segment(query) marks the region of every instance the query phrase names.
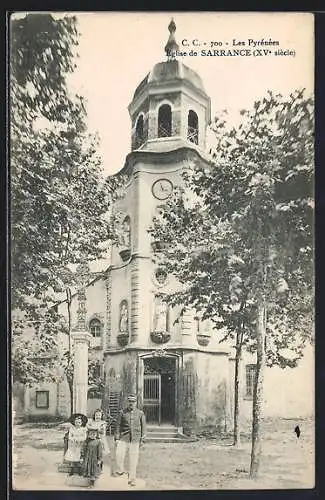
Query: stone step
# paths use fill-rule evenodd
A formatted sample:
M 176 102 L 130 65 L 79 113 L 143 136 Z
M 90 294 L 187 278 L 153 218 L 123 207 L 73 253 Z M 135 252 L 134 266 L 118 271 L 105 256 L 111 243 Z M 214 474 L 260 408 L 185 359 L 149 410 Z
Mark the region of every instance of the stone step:
M 178 443 L 191 442 L 196 441 L 196 439 L 181 435 L 176 435 L 178 436 L 172 437 L 168 436 L 156 437 L 147 436 L 146 443 L 148 442 L 149 444 L 152 443 Z
M 162 426 L 156 425 L 158 426 L 147 426 L 147 432 L 149 433 L 153 432 L 168 433 L 178 433 L 179 431 L 179 429 L 177 427 L 173 426 Z
M 147 432 L 147 437 L 176 437 L 180 434 L 179 433 L 175 432 L 169 432 L 171 433 L 155 431 L 153 432 Z
M 146 442 L 161 442 L 178 443 L 186 441 L 191 441 L 194 439 L 190 439 L 186 436 L 181 433 L 178 427 L 171 425 L 149 425 L 147 428 L 147 435 Z
M 153 436 L 157 434 L 164 436 L 176 436 L 179 434 L 177 430 L 169 431 L 157 429 L 153 430 L 148 430 L 147 433 L 148 436 Z

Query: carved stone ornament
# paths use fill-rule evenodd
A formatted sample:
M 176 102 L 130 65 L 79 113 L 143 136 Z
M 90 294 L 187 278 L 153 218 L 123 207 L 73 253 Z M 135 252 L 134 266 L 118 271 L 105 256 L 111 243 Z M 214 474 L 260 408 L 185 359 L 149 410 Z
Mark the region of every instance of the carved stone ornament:
M 84 287 L 83 289 L 79 290 L 78 293 L 78 299 L 77 320 L 77 329 L 82 331 L 86 329 L 86 316 L 87 312 L 86 307 L 86 295 Z
M 167 355 L 167 351 L 165 349 L 161 348 L 159 349 L 157 349 L 152 352 L 152 355 L 155 357 L 165 357 Z
M 129 329 L 129 325 L 128 314 L 129 316 L 128 309 L 128 304 L 127 300 L 123 300 L 120 305 L 119 327 L 119 332 L 124 333 L 128 333 Z
M 197 337 L 198 344 L 201 346 L 207 346 L 209 344 L 211 336 L 209 335 L 198 334 Z
M 121 333 L 117 335 L 117 340 L 118 344 L 122 347 L 124 347 L 128 344 L 129 340 L 129 336 L 128 333 Z
M 131 253 L 131 224 L 130 217 L 126 216 L 121 224 L 119 240 L 119 254 L 124 263 L 126 261 L 130 259 Z
M 168 275 L 166 271 L 163 268 L 159 267 L 155 270 L 155 272 L 153 277 L 154 283 L 157 285 L 155 286 L 161 287 L 165 286 L 168 282 Z
M 164 331 L 153 331 L 150 333 L 150 337 L 153 342 L 157 344 L 161 344 L 166 343 L 170 340 L 171 336 L 168 332 Z
M 153 330 L 157 332 L 163 332 L 167 331 L 167 304 L 158 299 L 156 299 L 154 317 L 154 326 Z
M 129 260 L 131 255 L 131 249 L 126 247 L 121 247 L 119 251 L 119 254 L 123 262 L 125 262 Z
M 155 240 L 151 242 L 151 244 L 152 250 L 156 253 L 164 249 L 166 245 L 165 244 L 163 241 L 157 240 Z

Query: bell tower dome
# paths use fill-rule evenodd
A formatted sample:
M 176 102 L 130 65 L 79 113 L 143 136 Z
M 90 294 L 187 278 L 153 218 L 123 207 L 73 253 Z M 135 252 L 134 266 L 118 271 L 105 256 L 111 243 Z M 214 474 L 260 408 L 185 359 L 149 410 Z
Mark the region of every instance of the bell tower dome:
M 132 101 L 128 107 L 132 125 L 132 134 L 131 149 L 157 151 L 177 149 L 186 146 L 205 150 L 206 130 L 211 121 L 210 98 L 206 93 L 200 76 L 194 71 L 177 59 L 178 45 L 175 38 L 176 25 L 172 18 L 168 28 L 170 33 L 165 48 L 167 61 L 156 64 L 135 90 Z

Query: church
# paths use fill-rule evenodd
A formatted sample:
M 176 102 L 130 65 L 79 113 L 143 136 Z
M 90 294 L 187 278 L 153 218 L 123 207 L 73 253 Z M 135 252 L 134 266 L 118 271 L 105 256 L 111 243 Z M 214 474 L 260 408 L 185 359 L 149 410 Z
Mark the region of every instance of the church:
M 181 308 L 169 308 L 158 296 L 172 291 L 176 285 L 175 279 L 160 268 L 155 257 L 162 242 L 152 240 L 149 230 L 152 220 L 182 181 L 180 172 L 193 160 L 206 164 L 210 161 L 206 151 L 206 133 L 211 120 L 211 104 L 200 76 L 175 57 L 178 47 L 175 38 L 176 27 L 173 19 L 168 28 L 170 33 L 166 48 L 167 60 L 156 64 L 136 88 L 128 108 L 131 121 L 131 151 L 127 154 L 123 168 L 117 175 L 123 174 L 127 179 L 124 196 L 113 207 L 120 222 L 120 243 L 112 246 L 109 261 L 103 271 L 98 273 L 85 289 L 86 330 L 91 334 L 89 357 L 98 360 L 105 383 L 103 401 L 88 401 L 88 412 L 102 404 L 114 417 L 125 401 L 127 394 L 131 391 L 137 395 L 138 404 L 145 412 L 149 426 L 168 426 L 186 435 L 212 426 L 221 432 L 231 431 L 233 407 L 234 346 L 220 341 L 223 335 L 212 329 L 208 321 L 201 322 L 192 311 L 187 310 L 181 315 Z M 265 377 L 265 415 L 294 417 L 312 413 L 313 407 L 311 358 L 307 358 L 300 377 L 295 369 L 267 369 Z M 53 414 L 64 417 L 69 415 L 66 384 L 46 384 L 30 389 L 26 408 L 30 415 Z M 251 418 L 255 357 L 246 353 L 243 357 L 242 412 L 247 421 Z M 76 322 L 79 304 L 77 294 L 72 297 L 72 323 Z M 306 385 L 306 390 L 300 387 L 300 394 L 293 394 L 291 389 L 295 379 Z M 37 408 L 37 401 L 42 394 L 47 407 Z M 66 315 L 66 305 L 61 303 L 58 310 Z

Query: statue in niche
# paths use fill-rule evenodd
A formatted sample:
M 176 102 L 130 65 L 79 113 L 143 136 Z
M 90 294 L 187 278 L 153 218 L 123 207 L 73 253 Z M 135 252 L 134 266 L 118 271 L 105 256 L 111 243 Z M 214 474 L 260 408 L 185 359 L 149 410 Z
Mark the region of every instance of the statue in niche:
M 124 301 L 121 303 L 120 310 L 120 314 L 119 331 L 122 333 L 127 333 L 128 331 L 128 306 L 126 301 Z
M 205 335 L 209 335 L 210 333 L 211 328 L 211 324 L 209 319 L 205 319 L 207 320 L 203 321 L 202 333 Z
M 157 302 L 156 302 L 155 308 L 154 325 L 154 330 L 157 331 L 167 331 L 167 305 L 161 301 Z
M 131 244 L 131 237 L 130 218 L 128 217 L 126 217 L 123 222 L 122 224 L 121 241 L 122 246 L 127 247 L 125 248 L 130 248 Z

